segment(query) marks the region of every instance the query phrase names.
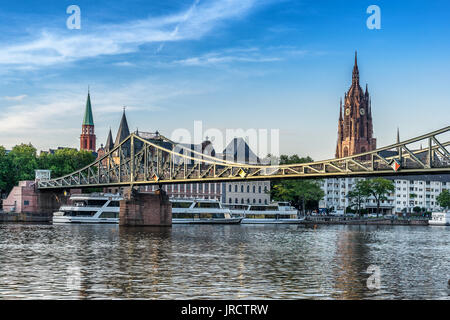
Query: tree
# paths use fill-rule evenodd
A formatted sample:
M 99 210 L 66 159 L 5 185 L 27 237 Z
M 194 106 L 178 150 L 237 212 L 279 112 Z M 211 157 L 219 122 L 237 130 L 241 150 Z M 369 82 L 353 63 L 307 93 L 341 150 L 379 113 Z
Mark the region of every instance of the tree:
M 450 191 L 447 189 L 446 189 L 442 191 L 436 199 L 439 204 L 442 208 L 449 208 L 450 206 Z
M 86 166 L 95 161 L 95 156 L 89 151 L 78 151 L 74 149 L 65 148 L 57 150 L 52 154 L 44 153 L 39 158 L 39 169 L 47 169 L 52 171 L 52 177 L 60 177 L 69 174 Z
M 36 149 L 30 144 L 22 144 L 15 146 L 7 155 L 5 148 L 0 146 L 0 193 L 4 192 L 9 193 L 12 188 L 20 181 L 27 180 L 34 180 L 36 169 L 47 169 L 52 170 L 52 176 L 57 177 L 65 175 L 82 168 L 95 161 L 95 157 L 90 151 L 78 151 L 74 149 L 59 149 L 53 154 L 43 153 L 39 158 L 36 153 Z
M 31 144 L 21 144 L 13 147 L 11 151 L 8 155 L 10 159 L 13 179 L 13 184 L 11 188 L 15 185 L 20 181 L 27 180 L 33 180 L 35 175 L 35 171 L 38 167 L 38 163 L 36 155 L 36 148 Z
M 413 212 L 417 214 L 419 214 L 421 211 L 422 210 L 421 207 L 417 206 L 416 206 L 414 207 L 413 208 Z
M 313 206 L 321 199 L 324 197 L 324 193 L 319 184 L 318 181 L 310 180 L 287 180 L 275 185 L 272 187 L 271 191 L 272 199 L 280 201 L 289 201 L 294 206 L 298 208 L 302 208 L 303 215 L 305 214 L 307 207 L 311 208 Z
M 308 208 L 317 207 L 317 203 L 324 197 L 324 193 L 320 186 L 319 180 L 277 180 L 272 182 L 271 191 L 271 198 L 278 201 L 288 201 L 297 208 L 301 207 L 304 214 Z M 300 157 L 296 155 L 289 156 L 285 155 L 280 155 L 280 165 L 313 162 L 313 160 L 309 157 Z
M 367 195 L 366 191 L 364 188 L 363 180 L 359 180 L 355 185 L 353 189 L 354 190 L 349 191 L 347 195 L 348 199 L 349 199 L 350 207 L 352 207 L 356 206 L 356 211 L 358 215 L 361 215 L 361 204 L 366 201 Z
M 6 154 L 6 149 L 2 146 L 0 146 L 0 197 L 1 197 L 3 193 L 8 193 L 14 184 L 14 181 L 12 173 L 12 165 L 10 157 Z
M 382 178 L 372 178 L 374 179 L 362 180 L 361 183 L 361 189 L 362 193 L 366 196 L 372 196 L 375 200 L 377 204 L 377 218 L 380 211 L 380 205 L 381 201 L 387 200 L 387 195 L 395 191 L 395 187 L 393 181 Z

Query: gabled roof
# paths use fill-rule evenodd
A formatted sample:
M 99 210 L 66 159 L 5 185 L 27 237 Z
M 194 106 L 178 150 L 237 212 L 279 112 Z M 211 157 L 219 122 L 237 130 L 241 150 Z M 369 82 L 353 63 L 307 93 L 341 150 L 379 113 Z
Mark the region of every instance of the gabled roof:
M 94 125 L 94 123 L 92 111 L 90 96 L 90 93 L 88 93 L 86 105 L 84 117 L 83 121 L 83 125 Z

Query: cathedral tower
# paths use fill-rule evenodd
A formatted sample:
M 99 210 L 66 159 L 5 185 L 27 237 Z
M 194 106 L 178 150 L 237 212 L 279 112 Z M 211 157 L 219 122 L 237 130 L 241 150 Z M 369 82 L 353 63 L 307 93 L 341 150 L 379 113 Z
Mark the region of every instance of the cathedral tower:
M 85 150 L 89 151 L 96 152 L 96 138 L 94 130 L 94 124 L 90 97 L 90 93 L 88 92 L 87 100 L 86 105 L 84 117 L 82 125 L 82 130 L 80 138 L 80 150 Z
M 373 136 L 373 130 L 371 108 L 371 100 L 369 94 L 367 84 L 365 91 L 361 88 L 359 81 L 359 71 L 357 61 L 357 54 L 355 51 L 355 60 L 352 77 L 352 83 L 350 89 L 344 94 L 344 102 L 340 102 L 340 113 L 338 125 L 338 138 L 336 150 L 336 158 L 344 157 L 369 151 L 376 149 L 376 140 Z

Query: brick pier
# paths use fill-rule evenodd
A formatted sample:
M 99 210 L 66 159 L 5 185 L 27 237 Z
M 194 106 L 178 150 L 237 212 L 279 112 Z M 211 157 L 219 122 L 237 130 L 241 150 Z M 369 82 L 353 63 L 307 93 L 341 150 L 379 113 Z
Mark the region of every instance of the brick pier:
M 120 219 L 119 226 L 153 226 L 170 227 L 172 224 L 172 207 L 168 196 L 163 190 L 159 190 L 154 193 L 140 193 L 131 188 L 124 192 L 124 200 L 120 201 L 120 210 L 119 217 Z

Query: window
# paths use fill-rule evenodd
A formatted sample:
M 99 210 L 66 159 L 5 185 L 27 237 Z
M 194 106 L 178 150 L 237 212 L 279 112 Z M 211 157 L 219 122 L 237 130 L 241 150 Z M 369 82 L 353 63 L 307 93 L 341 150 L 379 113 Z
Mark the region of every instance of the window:
M 24 206 L 28 206 L 29 205 L 29 201 L 27 200 L 24 201 Z
M 229 192 L 231 192 L 232 188 L 230 184 L 229 187 Z

